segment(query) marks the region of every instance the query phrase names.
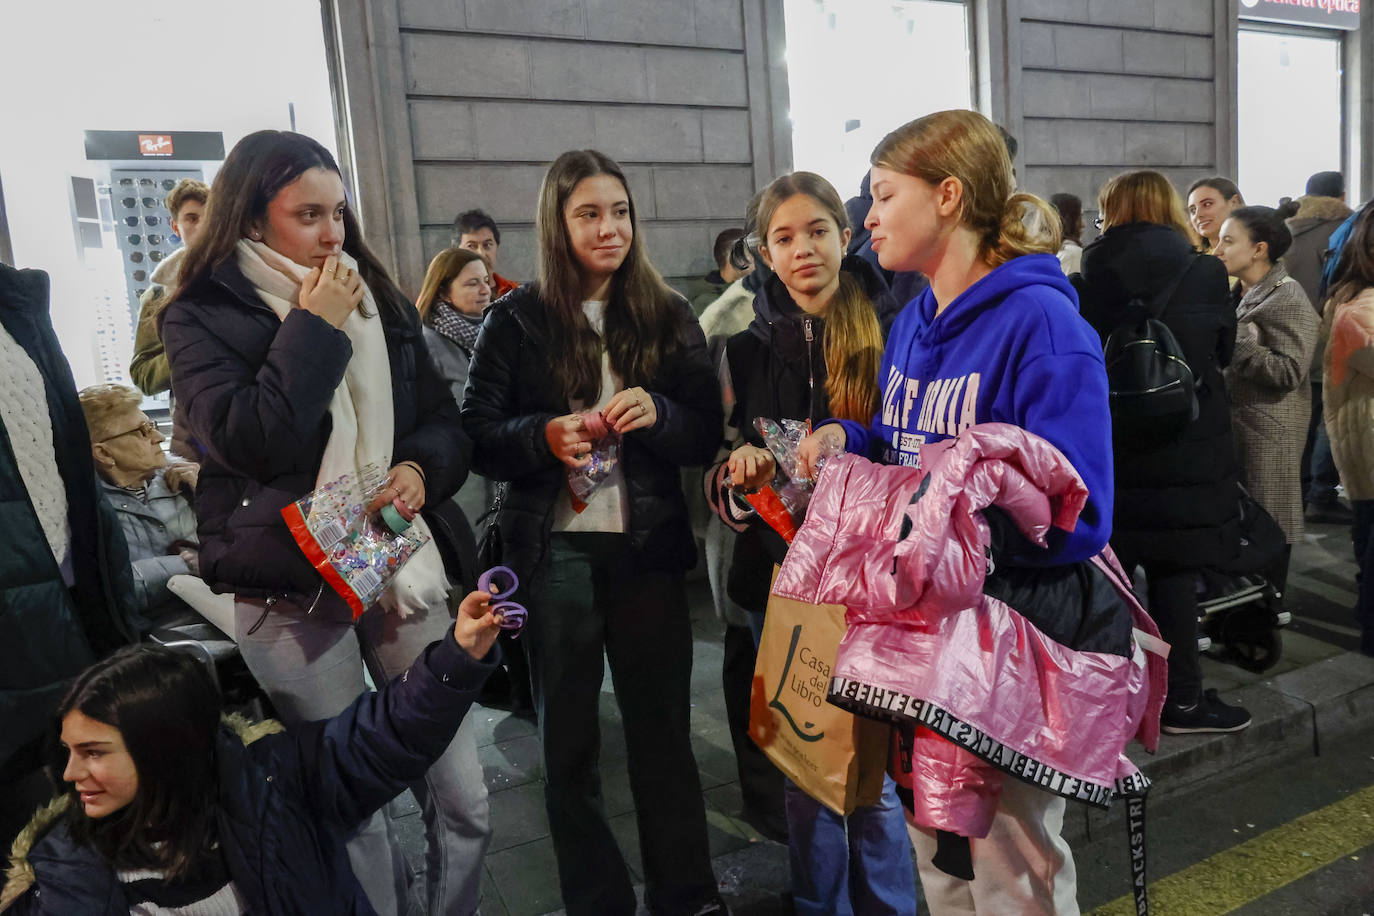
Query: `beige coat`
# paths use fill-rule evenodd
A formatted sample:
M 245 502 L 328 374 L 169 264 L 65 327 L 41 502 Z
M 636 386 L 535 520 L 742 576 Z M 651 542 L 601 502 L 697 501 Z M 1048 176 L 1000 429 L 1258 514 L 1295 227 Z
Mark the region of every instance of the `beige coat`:
M 1323 410 L 1334 458 L 1348 496 L 1353 500 L 1374 500 L 1374 287 L 1370 287 L 1348 302 L 1327 305 L 1323 327 L 1329 340 L 1323 367 Z
M 1302 536 L 1303 520 L 1300 463 L 1311 411 L 1311 395 L 1307 384 L 1318 332 L 1318 317 L 1304 292 L 1280 263 L 1243 295 L 1237 307 L 1237 334 L 1233 359 L 1225 374 L 1232 401 L 1233 432 L 1241 465 L 1241 481 L 1248 491 L 1279 523 L 1290 545 Z

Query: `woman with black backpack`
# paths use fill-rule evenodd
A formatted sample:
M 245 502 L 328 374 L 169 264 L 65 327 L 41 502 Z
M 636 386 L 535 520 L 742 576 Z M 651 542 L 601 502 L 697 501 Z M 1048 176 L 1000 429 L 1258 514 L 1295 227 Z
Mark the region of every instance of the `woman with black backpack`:
M 1148 313 L 1167 326 L 1196 383 L 1196 417 L 1178 429 L 1121 415 L 1125 406 L 1113 404 L 1113 444 L 1116 491 L 1112 544 L 1127 572 L 1143 565 L 1147 583 L 1148 610 L 1171 646 L 1168 694 L 1161 727 L 1168 733 L 1233 732 L 1249 726 L 1249 712 L 1219 701 L 1214 690 L 1203 691 L 1197 646 L 1197 580 L 1199 569 L 1231 560 L 1238 549 L 1237 467 L 1231 440 L 1231 421 L 1222 370 L 1230 361 L 1236 330 L 1235 313 L 1229 301 L 1226 269 L 1214 256 L 1199 254 L 1181 199 L 1166 177 L 1154 171 L 1135 171 L 1110 179 L 1098 193 L 1104 234 L 1083 250 L 1081 273 L 1074 277 L 1082 313 L 1106 343 L 1113 333 L 1130 335 Z

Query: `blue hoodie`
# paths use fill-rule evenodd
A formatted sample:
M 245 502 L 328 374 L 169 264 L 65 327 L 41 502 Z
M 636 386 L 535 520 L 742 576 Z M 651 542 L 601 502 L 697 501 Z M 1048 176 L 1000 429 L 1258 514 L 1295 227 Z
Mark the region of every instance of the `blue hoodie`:
M 1040 436 L 1061 450 L 1083 479 L 1091 494 L 1073 533 L 1052 535 L 1048 552 L 1028 544 L 1014 550 L 1015 563 L 1048 566 L 1084 561 L 1099 552 L 1110 538 L 1113 485 L 1111 426 L 1105 370 L 1099 336 L 1078 313 L 1077 296 L 1053 254 L 1021 256 L 1001 265 L 960 295 L 937 318 L 934 291 L 927 289 L 904 309 L 892 327 L 880 369 L 882 405 L 871 426 L 840 420 L 847 433 L 847 450 L 887 463 L 918 466 L 920 446 L 950 438 L 975 423 L 1007 422 Z

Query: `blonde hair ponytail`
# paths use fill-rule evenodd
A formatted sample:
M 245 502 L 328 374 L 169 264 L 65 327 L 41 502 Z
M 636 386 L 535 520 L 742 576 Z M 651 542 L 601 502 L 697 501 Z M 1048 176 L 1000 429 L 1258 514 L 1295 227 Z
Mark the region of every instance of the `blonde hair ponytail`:
M 1012 194 L 1005 202 L 997 234 L 990 241 L 986 239 L 982 251 L 984 258 L 991 266 L 996 267 L 1022 255 L 1040 253 L 1057 253 L 1062 242 L 1062 226 L 1058 213 L 1051 205 L 1035 195 L 1022 192 Z
M 839 287 L 825 312 L 824 358 L 827 370 L 826 392 L 832 417 L 866 423 L 871 421 L 878 405 L 878 377 L 884 342 L 874 306 L 857 279 L 842 270 Z
M 962 186 L 960 222 L 980 237 L 980 256 L 993 268 L 1024 254 L 1057 252 L 1062 237 L 1058 213 L 1039 197 L 1026 193 L 1015 193 L 1011 159 L 1000 130 L 982 114 L 967 110 L 945 110 L 911 121 L 886 135 L 871 155 L 871 164 L 922 179 L 933 186 L 953 176 Z

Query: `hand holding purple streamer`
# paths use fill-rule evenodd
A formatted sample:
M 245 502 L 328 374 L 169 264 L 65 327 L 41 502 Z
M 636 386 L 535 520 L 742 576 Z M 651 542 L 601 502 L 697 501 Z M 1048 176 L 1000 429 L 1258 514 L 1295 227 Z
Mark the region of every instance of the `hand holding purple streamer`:
M 482 573 L 478 581 L 478 589 L 491 594 L 493 599 L 491 606 L 492 613 L 499 617 L 499 624 L 501 628 L 512 632 L 514 639 L 518 637 L 527 620 L 528 612 L 524 606 L 516 602 L 503 600 L 513 596 L 519 585 L 519 578 L 513 570 L 505 566 L 496 566 Z

